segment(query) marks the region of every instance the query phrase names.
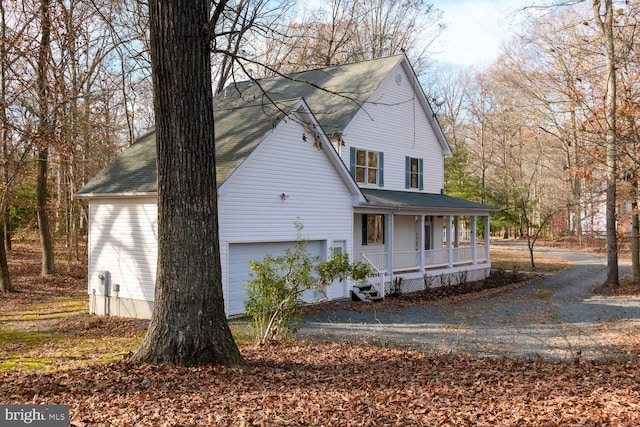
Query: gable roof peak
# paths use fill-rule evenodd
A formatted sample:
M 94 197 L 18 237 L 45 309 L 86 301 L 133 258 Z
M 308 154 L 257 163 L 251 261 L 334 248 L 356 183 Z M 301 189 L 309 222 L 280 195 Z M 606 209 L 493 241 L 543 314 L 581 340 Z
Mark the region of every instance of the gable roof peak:
M 266 104 L 296 97 L 305 99 L 326 134 L 331 135 L 341 132 L 387 76 L 400 62 L 407 60 L 403 54 L 347 64 L 324 67 L 295 73 L 230 83 L 215 99 L 216 107 L 236 108 L 248 104 L 262 103 Z

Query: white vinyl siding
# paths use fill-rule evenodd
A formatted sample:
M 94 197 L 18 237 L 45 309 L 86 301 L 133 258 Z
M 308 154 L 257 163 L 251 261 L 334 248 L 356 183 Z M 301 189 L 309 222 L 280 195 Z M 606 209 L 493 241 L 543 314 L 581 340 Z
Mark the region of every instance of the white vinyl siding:
M 88 293 L 98 292 L 100 282 L 98 276 L 98 271 L 108 271 L 110 275 L 110 284 L 120 284 L 119 297 L 150 301 L 154 298 L 157 261 L 157 206 L 155 198 L 133 198 L 129 199 L 92 199 L 89 206 L 90 227 L 89 236 Z
M 400 63 L 385 79 L 343 132 L 342 139 L 346 145 L 340 152 L 346 165 L 350 163 L 350 147 L 375 151 L 384 152 L 384 189 L 391 190 L 406 191 L 406 156 L 423 160 L 423 192 L 439 194 L 444 185 L 444 164 L 443 151 L 428 120 L 426 115 L 431 113 L 423 109 L 411 85 L 411 80 Z M 409 191 L 420 191 L 418 188 Z
M 218 198 L 220 245 L 223 287 L 228 315 L 237 314 L 241 303 L 236 297 L 244 295 L 246 266 L 240 271 L 230 271 L 229 266 L 239 263 L 230 258 L 232 245 L 242 243 L 257 244 L 252 248 L 281 247 L 286 241 L 289 246 L 297 239 L 296 221 L 303 225 L 302 236 L 309 241 L 314 241 L 314 252 L 326 259 L 329 246 L 338 240 L 347 252 L 352 251 L 352 195 L 324 150 L 333 148 L 316 149 L 313 145 L 313 138 L 303 139 L 304 130 L 297 119 L 281 122 L 234 176 L 225 193 Z M 98 271 L 109 270 L 111 283 L 120 285 L 119 297 L 150 301 L 154 299 L 157 256 L 157 200 L 153 198 L 91 199 L 90 204 L 89 270 L 89 293 L 99 289 Z M 348 286 L 345 280 L 338 289 L 335 285 L 331 291 L 331 297 L 348 297 Z M 255 259 L 261 259 L 264 253 L 258 249 Z M 228 304 L 230 299 L 234 300 L 232 308 Z
M 294 118 L 277 127 L 227 185 L 225 193 L 218 198 L 221 248 L 226 248 L 241 243 L 271 243 L 292 242 L 297 240 L 296 221 L 303 225 L 302 236 L 309 241 L 323 241 L 326 253 L 333 241 L 345 241 L 345 251 L 350 252 L 353 233 L 352 224 L 352 196 L 324 151 L 333 148 L 316 149 L 313 145 L 313 138 L 308 136 L 304 142 L 302 135 L 305 129 Z M 222 253 L 223 280 L 226 284 L 225 293 L 231 295 L 244 290 L 244 279 L 228 268 L 235 261 Z M 346 281 L 344 292 L 332 291 L 333 295 L 347 296 Z
M 243 242 L 296 241 L 297 234 L 294 224 L 298 220 L 304 227 L 302 234 L 309 240 L 339 239 L 351 241 L 352 229 L 352 196 L 323 151 L 331 148 L 317 149 L 313 147 L 312 137 L 303 142 L 303 128 L 294 120 L 288 120 L 284 126 L 277 128 L 274 132 L 229 184 L 225 193 L 219 197 L 220 240 L 235 243 Z
M 394 215 L 394 248 L 396 252 L 413 251 L 417 250 L 417 241 L 418 235 L 417 224 L 417 220 L 415 216 L 399 215 Z

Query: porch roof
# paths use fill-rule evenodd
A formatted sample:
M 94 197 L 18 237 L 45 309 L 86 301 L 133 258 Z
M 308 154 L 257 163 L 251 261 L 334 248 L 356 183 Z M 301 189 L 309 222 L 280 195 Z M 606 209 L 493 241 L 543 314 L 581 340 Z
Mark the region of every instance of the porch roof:
M 396 209 L 417 210 L 428 210 L 434 213 L 450 213 L 448 212 L 475 214 L 487 214 L 491 212 L 499 211 L 501 209 L 490 206 L 457 198 L 442 194 L 412 192 L 372 189 L 362 189 L 362 192 L 368 201 L 367 205 L 372 206 L 387 207 Z

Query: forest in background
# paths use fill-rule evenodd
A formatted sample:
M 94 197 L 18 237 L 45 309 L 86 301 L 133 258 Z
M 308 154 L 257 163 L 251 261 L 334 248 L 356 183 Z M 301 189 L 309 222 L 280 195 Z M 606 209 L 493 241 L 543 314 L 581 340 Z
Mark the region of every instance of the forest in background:
M 443 106 L 433 106 L 454 153 L 446 162 L 446 193 L 502 208 L 491 220 L 494 231 L 520 236 L 542 233 L 554 237 L 592 233 L 605 198 L 608 167 L 606 106 L 607 50 L 591 1 L 572 5 L 531 7 L 520 10 L 520 33 L 505 44 L 498 60 L 480 69 L 452 67 L 430 61 L 429 48 L 445 28 L 442 14 L 426 1 L 374 0 L 332 0 L 321 10 L 305 9 L 300 1 L 237 0 L 229 2 L 212 41 L 214 92 L 235 81 L 381 57 L 405 52 L 414 66 L 429 98 L 444 98 Z M 11 233 L 25 228 L 39 231 L 43 249 L 43 275 L 54 271 L 52 242 L 65 243 L 67 265 L 80 254 L 78 243 L 86 231 L 86 207 L 72 195 L 154 123 L 148 37 L 148 14 L 145 2 L 135 0 L 94 2 L 87 0 L 28 0 L 0 2 L 0 198 L 5 246 L 0 245 L 0 267 L 4 248 L 10 249 Z M 640 10 L 640 1 L 614 1 L 615 66 L 617 78 L 617 138 L 618 228 L 621 236 L 630 229 L 637 206 L 638 168 L 638 43 L 635 36 Z M 0 288 L 10 288 L 9 272 L 0 268 Z

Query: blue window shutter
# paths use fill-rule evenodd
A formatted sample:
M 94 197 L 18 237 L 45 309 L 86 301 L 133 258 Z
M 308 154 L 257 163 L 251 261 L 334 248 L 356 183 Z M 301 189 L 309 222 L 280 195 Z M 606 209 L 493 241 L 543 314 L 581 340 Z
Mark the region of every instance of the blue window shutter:
M 419 159 L 418 162 L 418 176 L 419 186 L 419 190 L 423 190 L 424 187 L 423 182 L 423 159 Z
M 411 178 L 411 158 L 407 156 L 405 158 L 405 188 L 408 189 L 410 188 Z
M 366 214 L 364 214 L 360 217 L 362 217 L 362 244 L 363 246 L 367 245 L 368 241 L 367 231 L 368 219 Z
M 350 147 L 350 172 L 355 181 L 356 173 L 355 172 L 356 166 L 355 167 L 356 160 L 356 148 L 354 147 Z
M 378 155 L 378 186 L 383 187 L 384 185 L 384 159 L 383 152 L 379 152 Z

